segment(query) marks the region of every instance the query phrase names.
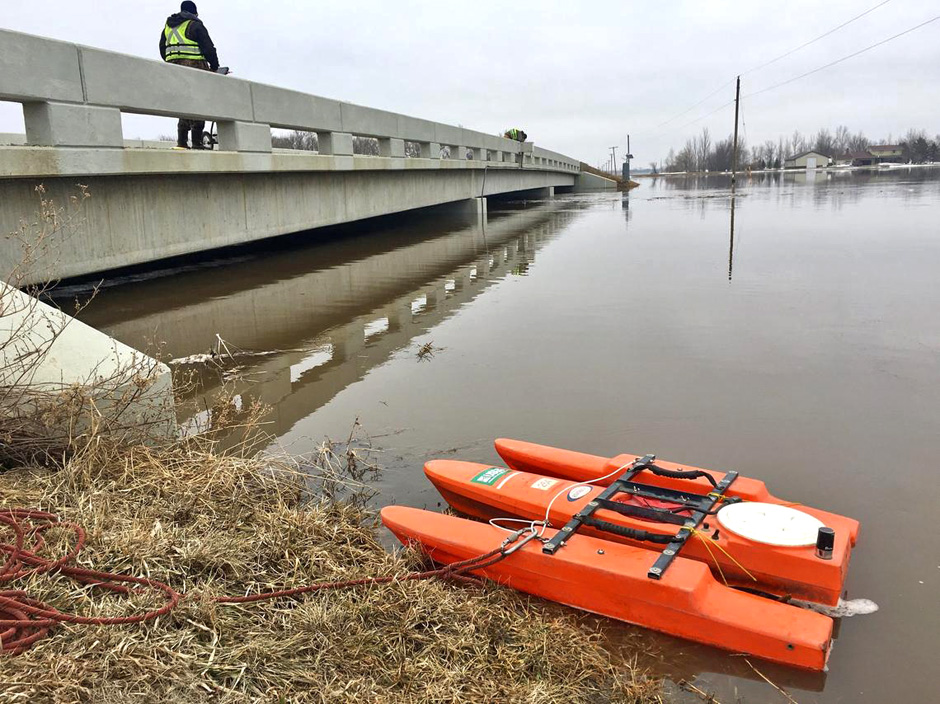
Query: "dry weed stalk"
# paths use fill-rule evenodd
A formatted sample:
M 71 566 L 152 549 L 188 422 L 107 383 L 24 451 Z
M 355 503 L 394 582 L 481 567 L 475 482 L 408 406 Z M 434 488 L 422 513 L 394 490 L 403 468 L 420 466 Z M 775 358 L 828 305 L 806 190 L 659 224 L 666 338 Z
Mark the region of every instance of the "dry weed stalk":
M 0 467 L 39 462 L 58 462 L 95 438 L 109 434 L 130 445 L 160 434 L 154 426 L 167 423 L 168 413 L 150 413 L 151 402 L 145 400 L 161 372 L 159 364 L 143 355 L 118 353 L 118 343 L 79 378 L 63 379 L 74 357 L 82 358 L 83 349 L 59 344 L 75 322 L 73 318 L 41 301 L 55 282 L 20 287 L 25 281 L 35 281 L 42 271 L 47 270 L 59 240 L 79 225 L 82 203 L 90 196 L 85 186 L 79 186 L 79 194 L 71 198 L 67 208 L 58 208 L 42 187 L 36 187 L 39 204 L 35 220 L 22 223 L 18 231 L 9 236 L 21 244 L 22 259 L 8 274 L 8 283 L 0 282 Z M 88 304 L 76 302 L 75 315 Z M 74 362 L 76 369 L 84 362 Z

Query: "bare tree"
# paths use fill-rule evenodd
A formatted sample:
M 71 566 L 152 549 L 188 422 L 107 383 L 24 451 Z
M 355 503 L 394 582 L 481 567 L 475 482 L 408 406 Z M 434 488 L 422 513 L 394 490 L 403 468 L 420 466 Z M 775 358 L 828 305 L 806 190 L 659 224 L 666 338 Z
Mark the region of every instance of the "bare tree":
M 816 136 L 812 147 L 815 151 L 827 156 L 832 156 L 834 149 L 834 145 L 835 141 L 831 132 L 825 128 L 819 130 Z
M 696 164 L 697 170 L 704 170 L 708 169 L 708 164 L 709 156 L 711 152 L 712 144 L 710 133 L 707 127 L 704 127 L 697 146 Z
M 771 140 L 766 140 L 761 150 L 761 158 L 764 162 L 766 168 L 772 168 L 777 151 L 777 145 Z
M 851 136 L 847 126 L 843 125 L 839 125 L 836 129 L 834 140 L 834 149 L 837 154 L 844 154 L 848 149 L 849 141 Z
M 713 150 L 709 155 L 707 166 L 708 170 L 721 171 L 727 171 L 731 169 L 732 165 L 733 138 L 729 138 L 720 140 L 716 142 Z
M 296 130 L 293 130 L 285 135 L 281 134 L 272 136 L 272 146 L 275 148 L 311 151 L 318 151 L 318 141 L 316 133 Z
M 915 163 L 924 163 L 931 160 L 931 154 L 933 150 L 924 130 L 920 130 L 910 129 L 902 140 L 900 145 L 903 151 L 903 158 L 907 161 Z
M 696 170 L 696 164 L 697 152 L 695 142 L 691 139 L 687 139 L 685 144 L 671 162 L 669 166 L 669 171 L 692 171 Z
M 379 155 L 379 147 L 378 140 L 374 138 L 355 136 L 353 138 L 353 148 L 354 154 L 360 155 L 377 156 Z
M 862 152 L 867 150 L 870 146 L 870 142 L 866 136 L 860 131 L 859 132 L 849 137 L 846 146 L 848 152 Z
M 792 153 L 788 156 L 793 156 L 806 150 L 806 141 L 800 131 L 795 129 L 791 137 L 791 145 Z

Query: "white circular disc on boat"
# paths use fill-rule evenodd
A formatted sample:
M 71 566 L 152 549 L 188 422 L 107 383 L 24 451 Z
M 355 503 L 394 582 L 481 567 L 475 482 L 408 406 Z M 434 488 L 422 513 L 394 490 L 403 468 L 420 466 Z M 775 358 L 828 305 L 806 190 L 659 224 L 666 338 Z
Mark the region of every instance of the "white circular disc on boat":
M 815 545 L 819 528 L 825 526 L 820 520 L 804 512 L 788 506 L 759 502 L 743 502 L 727 505 L 719 510 L 717 517 L 721 525 L 728 530 L 740 536 L 756 542 L 783 547 L 795 547 Z

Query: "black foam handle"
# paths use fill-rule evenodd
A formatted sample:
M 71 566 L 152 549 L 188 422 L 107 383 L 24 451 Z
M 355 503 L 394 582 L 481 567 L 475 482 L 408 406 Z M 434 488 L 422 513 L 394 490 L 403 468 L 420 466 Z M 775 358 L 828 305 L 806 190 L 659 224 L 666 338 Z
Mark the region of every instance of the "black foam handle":
M 703 477 L 707 479 L 713 487 L 717 487 L 717 482 L 711 474 L 700 470 L 671 470 L 654 465 L 648 465 L 643 468 L 659 476 L 678 479 L 694 479 L 699 477 Z
M 582 521 L 586 525 L 592 526 L 601 530 L 619 535 L 630 539 L 655 543 L 660 544 L 669 544 L 675 540 L 675 535 L 666 535 L 642 530 L 634 529 L 591 517 L 587 517 Z

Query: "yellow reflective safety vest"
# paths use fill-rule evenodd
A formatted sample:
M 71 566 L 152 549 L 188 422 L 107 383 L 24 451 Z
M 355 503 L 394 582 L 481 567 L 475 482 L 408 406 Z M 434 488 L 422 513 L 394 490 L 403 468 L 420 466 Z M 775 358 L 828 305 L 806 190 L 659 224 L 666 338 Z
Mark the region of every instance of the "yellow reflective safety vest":
M 197 42 L 186 37 L 186 32 L 192 20 L 186 20 L 176 27 L 165 26 L 164 33 L 166 46 L 165 61 L 170 62 L 183 59 L 196 60 L 207 60 Z
M 519 132 L 517 128 L 512 128 L 508 131 L 511 139 L 515 140 L 518 139 Z

